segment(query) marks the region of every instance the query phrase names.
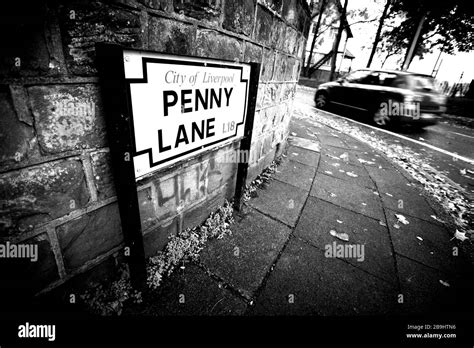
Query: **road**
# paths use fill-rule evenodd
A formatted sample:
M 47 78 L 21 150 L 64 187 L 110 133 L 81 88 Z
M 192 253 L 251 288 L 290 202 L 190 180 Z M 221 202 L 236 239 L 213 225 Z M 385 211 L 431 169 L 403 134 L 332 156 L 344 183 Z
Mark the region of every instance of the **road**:
M 465 125 L 457 123 L 455 119 L 451 117 L 444 119 L 436 125 L 426 127 L 423 129 L 408 127 L 403 127 L 389 130 L 380 134 L 384 140 L 390 143 L 406 146 L 419 153 L 426 154 L 425 158 L 430 165 L 443 173 L 450 179 L 464 188 L 469 192 L 474 192 L 474 133 L 473 129 Z M 305 87 L 297 89 L 296 101 L 314 107 L 314 97 L 315 89 Z M 344 118 L 360 122 L 364 122 L 359 115 L 349 110 L 332 109 L 330 111 Z M 368 126 L 366 130 L 370 131 L 373 129 Z M 317 113 L 317 108 L 313 110 Z

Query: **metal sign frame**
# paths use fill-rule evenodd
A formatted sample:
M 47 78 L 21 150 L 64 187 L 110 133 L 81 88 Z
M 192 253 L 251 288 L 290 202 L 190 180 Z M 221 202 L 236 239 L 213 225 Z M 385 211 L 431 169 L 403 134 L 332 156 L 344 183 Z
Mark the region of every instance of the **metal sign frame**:
M 114 44 L 102 43 L 96 43 L 96 49 L 97 63 L 104 106 L 107 131 L 112 164 L 112 168 L 117 196 L 122 229 L 126 246 L 129 252 L 125 254 L 129 265 L 131 278 L 133 285 L 140 288 L 146 285 L 146 265 L 137 189 L 137 183 L 133 158 L 137 155 L 135 148 L 134 133 L 130 92 L 130 79 L 125 79 L 124 51 L 134 51 L 160 55 L 160 52 L 141 50 L 134 50 Z M 236 138 L 235 142 L 240 140 L 240 150 L 250 151 L 250 147 L 252 134 L 260 69 L 260 63 L 241 63 L 250 65 L 250 77 L 247 85 L 248 93 L 243 138 Z M 248 163 L 238 163 L 234 207 L 240 210 L 248 171 Z M 215 65 L 236 62 L 206 58 L 205 60 L 215 61 Z M 174 55 L 181 58 L 202 59 L 202 57 Z M 178 165 L 190 159 L 186 158 L 171 165 Z M 149 175 L 155 175 L 166 168 L 162 168 Z M 207 151 L 199 154 L 200 157 Z M 144 74 L 145 81 L 148 76 Z M 185 63 L 182 59 L 179 63 Z M 215 145 L 210 143 L 208 147 Z M 217 142 L 222 143 L 223 139 Z M 213 151 L 212 147 L 208 151 Z

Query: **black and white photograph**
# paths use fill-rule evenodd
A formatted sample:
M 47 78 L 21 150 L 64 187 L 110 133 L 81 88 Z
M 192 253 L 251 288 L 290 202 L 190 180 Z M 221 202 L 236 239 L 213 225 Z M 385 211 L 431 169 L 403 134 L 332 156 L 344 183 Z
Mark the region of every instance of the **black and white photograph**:
M 437 345 L 472 347 L 474 341 L 474 8 L 469 0 L 41 0 L 26 2 L 7 0 L 0 14 L 0 347 L 69 345 L 216 344 L 353 344 Z

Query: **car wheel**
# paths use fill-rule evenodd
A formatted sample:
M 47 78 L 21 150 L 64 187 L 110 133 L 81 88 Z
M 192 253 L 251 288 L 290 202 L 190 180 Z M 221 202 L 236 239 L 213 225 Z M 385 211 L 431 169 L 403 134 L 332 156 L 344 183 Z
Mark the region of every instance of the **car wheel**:
M 321 109 L 327 109 L 329 101 L 328 97 L 326 93 L 317 93 L 315 99 L 316 108 Z
M 372 114 L 372 121 L 374 125 L 382 127 L 388 127 L 390 123 L 390 117 L 387 115 L 381 112 L 381 108 L 379 108 L 374 112 Z

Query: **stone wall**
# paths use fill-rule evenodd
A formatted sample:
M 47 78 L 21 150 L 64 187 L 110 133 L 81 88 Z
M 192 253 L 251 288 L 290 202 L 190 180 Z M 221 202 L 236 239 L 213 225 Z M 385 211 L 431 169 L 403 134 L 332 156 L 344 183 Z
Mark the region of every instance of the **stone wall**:
M 169 0 L 48 1 L 44 0 L 29 6 L 18 5 L 3 11 L 1 21 L 2 53 L 0 60 L 0 242 L 38 244 L 40 259 L 27 268 L 28 285 L 36 292 L 54 287 L 77 275 L 120 255 L 124 245 L 112 175 L 94 49 L 95 42 L 111 42 L 134 48 L 247 62 L 254 61 L 262 63 L 253 135 L 249 180 L 253 179 L 284 149 L 295 91 L 310 21 L 306 3 L 302 0 L 209 0 L 205 1 Z M 239 144 L 231 144 L 189 161 L 171 170 L 166 170 L 140 183 L 139 198 L 147 257 L 164 247 L 168 236 L 181 229 L 199 224 L 219 205 L 234 195 L 236 164 L 222 161 Z

